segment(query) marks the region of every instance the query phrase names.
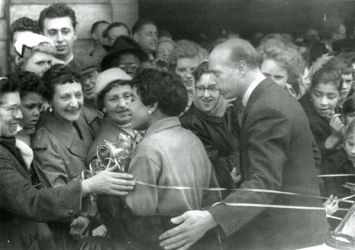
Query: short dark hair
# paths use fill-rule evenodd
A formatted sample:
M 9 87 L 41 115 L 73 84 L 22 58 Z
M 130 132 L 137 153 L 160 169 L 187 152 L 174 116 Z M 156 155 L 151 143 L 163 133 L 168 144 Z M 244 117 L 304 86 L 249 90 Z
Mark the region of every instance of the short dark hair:
M 133 35 L 139 32 L 143 27 L 144 26 L 149 24 L 153 25 L 157 27 L 157 26 L 156 22 L 150 19 L 139 19 L 134 25 L 132 28 L 132 33 Z
M 123 27 L 127 29 L 128 33 L 129 34 L 130 34 L 130 30 L 128 26 L 124 23 L 120 22 L 113 22 L 115 23 L 111 23 L 105 30 L 103 34 L 104 37 L 108 37 L 108 34 L 110 30 L 116 27 Z
M 41 11 L 38 23 L 39 28 L 43 33 L 44 25 L 44 21 L 46 18 L 49 19 L 64 17 L 69 17 L 71 20 L 73 28 L 75 29 L 77 24 L 76 16 L 74 10 L 64 3 L 55 3 L 46 8 Z
M 355 112 L 355 97 L 353 96 L 351 96 L 345 100 L 343 104 L 343 110 L 342 110 L 344 115 Z
M 19 88 L 16 82 L 12 80 L 9 78 L 5 77 L 1 77 L 0 80 L 0 103 L 1 105 L 3 101 L 2 99 L 4 95 L 9 93 L 18 92 Z
M 21 17 L 12 22 L 10 28 L 10 38 L 12 42 L 13 40 L 13 36 L 15 32 L 22 31 L 31 31 L 31 32 L 39 34 L 40 32 L 37 21 L 27 17 Z
M 337 90 L 340 91 L 342 87 L 341 79 L 341 75 L 340 71 L 332 67 L 330 67 L 325 65 L 317 71 L 315 73 L 312 78 L 310 89 L 311 90 L 315 88 L 319 83 L 333 83 L 336 87 Z
M 108 24 L 110 23 L 104 20 L 99 20 L 101 21 L 98 21 L 92 24 L 90 31 L 90 34 L 93 34 L 96 30 L 100 24 Z
M 185 109 L 187 105 L 188 99 L 188 95 L 186 89 L 183 84 L 181 80 L 177 77 L 169 73 L 160 71 L 155 69 L 143 69 L 136 77 L 133 82 L 133 87 L 137 88 L 137 94 L 141 97 L 142 102 L 145 106 L 153 104 L 158 102 L 158 108 L 164 115 L 169 116 L 176 116 L 182 113 Z
M 19 87 L 20 97 L 22 98 L 28 94 L 29 93 L 36 93 L 42 96 L 43 96 L 44 92 L 44 83 L 42 79 L 39 76 L 32 72 L 24 71 L 19 71 L 15 73 L 13 73 L 9 76 L 12 81 L 16 82 L 16 83 Z
M 102 90 L 101 90 L 97 96 L 97 108 L 102 111 L 104 107 L 104 100 L 106 95 L 109 91 L 115 87 L 119 86 L 123 86 L 127 85 L 132 86 L 132 81 L 124 80 L 118 80 L 110 83 Z
M 208 73 L 212 74 L 215 73 L 211 70 L 209 70 L 208 61 L 202 61 L 204 62 L 200 63 L 193 73 L 194 79 L 195 77 L 195 82 L 196 82 L 200 79 L 203 74 L 208 74 Z
M 68 83 L 81 83 L 80 79 L 81 79 L 80 75 L 76 72 L 71 69 L 71 68 L 61 64 L 57 64 L 53 66 L 50 69 L 44 73 L 42 80 L 43 78 L 45 88 L 44 93 L 44 98 L 48 101 L 49 101 L 53 98 L 55 91 L 55 87 L 56 85 L 60 85 Z

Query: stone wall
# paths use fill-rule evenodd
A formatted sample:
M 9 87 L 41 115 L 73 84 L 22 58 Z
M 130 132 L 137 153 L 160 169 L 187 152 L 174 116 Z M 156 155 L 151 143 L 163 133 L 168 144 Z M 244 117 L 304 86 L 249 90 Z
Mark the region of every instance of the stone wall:
M 37 20 L 42 9 L 53 3 L 60 2 L 66 3 L 75 10 L 78 22 L 78 38 L 74 47 L 74 53 L 79 54 L 87 54 L 92 48 L 92 43 L 90 39 L 90 29 L 92 24 L 96 21 L 101 20 L 105 20 L 109 22 L 118 21 L 126 23 L 131 27 L 138 18 L 138 0 L 55 0 L 0 0 L 0 67 L 3 69 L 2 74 L 6 72 L 7 67 L 6 63 L 8 54 L 8 28 L 11 22 L 23 16 L 27 16 Z

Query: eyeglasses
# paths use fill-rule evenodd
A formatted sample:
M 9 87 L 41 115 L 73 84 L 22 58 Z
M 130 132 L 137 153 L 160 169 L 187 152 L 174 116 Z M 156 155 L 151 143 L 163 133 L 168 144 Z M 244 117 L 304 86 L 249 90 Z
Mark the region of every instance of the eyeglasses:
M 6 111 L 11 113 L 11 115 L 15 117 L 18 113 L 20 110 L 20 106 L 14 105 L 9 107 L 5 107 L 0 105 L 0 108 L 2 108 Z
M 127 70 L 129 69 L 136 70 L 139 66 L 138 64 L 128 63 L 126 64 L 120 64 L 117 66 L 123 70 Z
M 195 86 L 196 93 L 199 94 L 204 94 L 206 90 L 210 93 L 215 93 L 219 91 L 219 89 L 215 86 L 210 86 L 206 87 L 202 86 L 197 86 L 196 88 Z

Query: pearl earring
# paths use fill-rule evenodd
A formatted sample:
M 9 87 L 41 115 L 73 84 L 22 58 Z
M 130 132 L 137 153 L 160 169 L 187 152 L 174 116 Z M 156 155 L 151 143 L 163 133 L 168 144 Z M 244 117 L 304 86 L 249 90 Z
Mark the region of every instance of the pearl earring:
M 150 115 L 153 113 L 151 112 L 153 111 L 149 110 L 146 112 Z

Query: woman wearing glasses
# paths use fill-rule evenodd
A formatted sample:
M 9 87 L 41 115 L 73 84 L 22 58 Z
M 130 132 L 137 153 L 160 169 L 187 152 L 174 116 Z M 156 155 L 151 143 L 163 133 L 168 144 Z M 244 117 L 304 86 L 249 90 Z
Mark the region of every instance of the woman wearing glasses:
M 183 127 L 190 129 L 193 133 L 197 135 L 202 142 L 214 167 L 219 184 L 225 188 L 233 188 L 240 179 L 239 168 L 239 162 L 238 143 L 236 139 L 232 134 L 227 125 L 227 122 L 224 116 L 227 106 L 227 102 L 220 93 L 217 84 L 217 80 L 214 73 L 208 70 L 208 62 L 202 62 L 194 72 L 195 82 L 196 80 L 193 98 L 193 103 L 188 111 L 180 117 L 180 121 Z M 227 195 L 226 191 L 223 195 Z

